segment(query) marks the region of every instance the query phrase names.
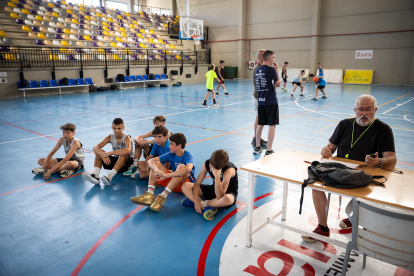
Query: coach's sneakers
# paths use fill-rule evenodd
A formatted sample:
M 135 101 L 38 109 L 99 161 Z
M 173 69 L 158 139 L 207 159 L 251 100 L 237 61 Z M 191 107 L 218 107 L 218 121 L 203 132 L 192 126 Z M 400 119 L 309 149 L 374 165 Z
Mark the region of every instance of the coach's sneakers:
M 261 147 L 255 147 L 253 154 L 258 154 L 262 152 L 263 151 Z
M 300 94 L 300 96 L 301 98 L 306 97 L 302 94 Z
M 343 219 L 339 224 L 339 227 L 344 230 L 352 229 L 352 224 L 348 218 Z
M 128 171 L 124 172 L 123 175 L 124 176 L 130 176 L 134 174 L 138 168 L 135 166 L 131 166 Z
M 211 106 L 215 107 L 219 107 L 220 106 L 216 103 L 212 103 L 214 104 Z
M 111 178 L 110 180 L 107 176 L 103 175 L 105 176 L 101 176 L 100 179 L 104 184 L 105 185 L 109 186 L 111 182 Z
M 95 174 L 90 174 L 86 172 L 85 171 L 82 175 L 83 179 L 87 181 L 93 183 L 91 184 L 99 185 L 100 181 L 98 177 L 95 176 Z
M 203 210 L 203 217 L 207 220 L 211 221 L 214 217 L 214 216 L 217 212 L 217 208 L 208 206 L 206 206 Z
M 74 173 L 74 170 L 62 170 L 60 173 L 61 177 L 66 178 L 64 177 L 68 177 Z
M 291 94 L 291 98 L 293 98 L 293 94 Z
M 265 154 L 265 156 L 267 156 L 274 153 L 274 151 L 272 150 L 268 151 L 266 151 Z
M 326 237 L 330 237 L 330 231 L 328 230 L 327 232 L 323 231 L 319 225 L 318 226 L 318 227 L 312 232 Z M 302 235 L 301 238 L 306 241 L 309 242 L 313 242 L 318 241 L 318 240 L 308 236 L 304 235 Z
M 267 148 L 267 141 L 263 140 L 262 138 L 260 142 L 260 147 L 263 148 Z M 255 136 L 252 140 L 251 144 L 252 146 L 256 146 L 256 141 Z
M 223 93 L 226 95 L 231 95 L 227 92 Z
M 147 191 L 145 193 L 140 196 L 136 197 L 131 197 L 130 199 L 132 203 L 140 205 L 151 206 L 153 203 L 155 199 L 155 195 Z
M 327 97 L 325 95 L 320 98 L 325 99 L 327 98 Z
M 166 198 L 163 194 L 159 194 L 155 199 L 151 206 L 150 205 L 150 209 L 156 212 L 162 211 L 161 210 L 164 206 L 166 199 Z
M 310 100 L 314 101 L 317 101 L 317 98 L 315 97 Z
M 202 106 L 203 108 L 207 108 L 207 104 L 204 104 L 203 102 Z
M 33 169 L 32 172 L 34 174 L 42 175 L 46 174 L 46 169 L 45 171 L 43 167 L 37 167 Z

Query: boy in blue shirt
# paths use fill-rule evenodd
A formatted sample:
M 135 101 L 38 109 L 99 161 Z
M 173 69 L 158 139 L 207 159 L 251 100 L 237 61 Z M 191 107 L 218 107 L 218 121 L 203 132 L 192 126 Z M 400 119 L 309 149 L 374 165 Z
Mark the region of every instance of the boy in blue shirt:
M 186 144 L 186 137 L 181 133 L 175 133 L 170 136 L 170 152 L 158 157 L 148 160 L 148 166 L 151 168 L 148 189 L 148 191 L 137 197 L 131 197 L 131 201 L 136 204 L 149 206 L 152 211 L 159 212 L 163 207 L 167 197 L 172 191 L 177 192 L 181 192 L 181 185 L 186 182 L 195 183 L 195 163 L 193 155 L 184 149 Z M 166 187 L 162 193 L 155 198 L 154 191 L 157 184 Z M 164 164 L 168 162 L 171 164 L 171 170 L 167 170 Z
M 138 165 L 140 177 L 142 179 L 146 179 L 149 175 L 150 169 L 148 165 L 148 160 L 157 157 L 164 155 L 166 153 L 170 152 L 169 146 L 170 142 L 168 138 L 169 134 L 169 130 L 163 125 L 160 125 L 155 127 L 151 134 L 155 138 L 155 142 L 152 147 L 150 154 L 146 157 L 145 161 L 138 161 Z M 164 166 L 168 169 L 170 164 L 167 162 Z
M 301 73 L 292 80 L 292 84 L 294 87 L 294 88 L 291 93 L 291 98 L 293 98 L 293 94 L 298 86 L 302 88 L 301 89 L 300 97 L 304 97 L 303 92 L 304 87 L 303 85 L 303 81 L 302 77 L 304 76 L 305 72 L 305 70 L 301 70 Z
M 322 78 L 324 78 L 323 68 L 320 63 L 317 63 L 317 68 L 318 74 L 317 72 L 317 77 Z
M 318 81 L 315 82 L 314 75 L 312 74 L 310 74 L 309 77 L 311 79 L 313 79 L 317 86 L 315 90 L 315 97 L 310 100 L 317 101 L 317 97 L 319 90 L 323 93 L 322 99 L 326 99 L 327 98 L 325 92 L 324 92 L 326 84 L 326 82 L 323 78 L 319 77 L 315 77 L 318 78 Z

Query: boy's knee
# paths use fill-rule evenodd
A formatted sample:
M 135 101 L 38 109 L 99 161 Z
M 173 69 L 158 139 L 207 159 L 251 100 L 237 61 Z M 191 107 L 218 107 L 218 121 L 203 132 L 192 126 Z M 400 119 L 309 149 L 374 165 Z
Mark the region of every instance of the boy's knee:
M 175 170 L 179 171 L 177 170 L 181 170 L 185 168 L 185 165 L 181 164 L 177 167 L 178 168 Z
M 234 201 L 234 196 L 229 194 L 225 194 L 224 198 L 224 202 L 223 203 L 227 206 L 232 205 Z
M 185 182 L 181 184 L 181 188 L 182 190 L 186 190 L 186 189 L 190 190 L 192 189 L 192 185 L 188 182 Z

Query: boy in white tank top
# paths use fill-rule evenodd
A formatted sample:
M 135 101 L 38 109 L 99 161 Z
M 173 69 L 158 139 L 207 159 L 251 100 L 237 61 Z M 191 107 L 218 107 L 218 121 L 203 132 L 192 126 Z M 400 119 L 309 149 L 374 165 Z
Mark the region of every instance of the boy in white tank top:
M 71 175 L 75 172 L 83 168 L 83 165 L 85 157 L 84 151 L 82 145 L 76 137 L 74 137 L 75 133 L 76 126 L 70 123 L 61 126 L 60 128 L 63 132 L 63 137 L 59 139 L 52 151 L 48 154 L 46 158 L 40 158 L 37 163 L 43 167 L 33 168 L 32 173 L 37 174 L 44 175 L 44 179 L 50 179 L 51 174 L 55 172 L 60 173 L 61 177 L 67 177 Z M 63 158 L 52 158 L 53 156 L 62 145 L 63 145 L 66 156 Z
M 85 172 L 81 175 L 84 179 L 98 186 L 101 180 L 106 185 L 110 185 L 112 178 L 116 175 L 118 171 L 126 171 L 133 162 L 133 149 L 131 137 L 123 132 L 125 127 L 122 118 L 116 118 L 112 123 L 113 134 L 108 135 L 105 139 L 93 148 L 95 154 L 94 171 L 92 174 Z M 109 174 L 103 176 L 99 178 L 100 171 L 102 167 L 105 169 L 110 170 Z M 112 146 L 112 151 L 106 152 L 101 148 L 110 143 Z

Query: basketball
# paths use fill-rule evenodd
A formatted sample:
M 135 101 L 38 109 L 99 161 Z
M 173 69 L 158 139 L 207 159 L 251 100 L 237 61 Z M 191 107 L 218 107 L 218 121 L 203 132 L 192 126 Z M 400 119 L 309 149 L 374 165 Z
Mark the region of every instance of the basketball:
M 314 82 L 318 82 L 319 80 L 319 78 L 318 77 L 314 77 L 313 80 Z

